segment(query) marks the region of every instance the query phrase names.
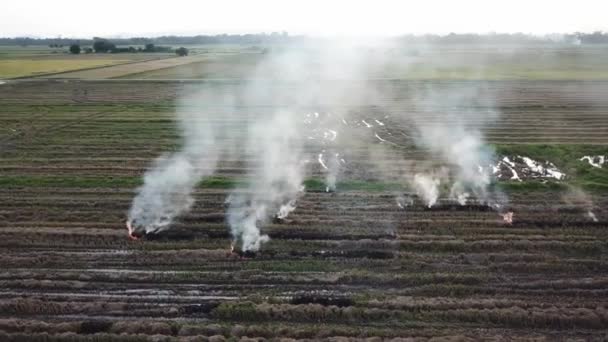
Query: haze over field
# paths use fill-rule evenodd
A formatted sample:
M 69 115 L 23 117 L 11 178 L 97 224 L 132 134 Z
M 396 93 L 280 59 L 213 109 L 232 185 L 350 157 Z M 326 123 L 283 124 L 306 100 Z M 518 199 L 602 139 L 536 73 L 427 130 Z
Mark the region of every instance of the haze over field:
M 445 1 L 438 0 L 418 1 L 378 0 L 374 1 L 324 1 L 320 0 L 296 1 L 265 0 L 259 1 L 236 0 L 216 1 L 178 0 L 172 2 L 128 1 L 111 0 L 100 2 L 86 2 L 74 0 L 45 1 L 29 0 L 8 0 L 3 2 L 0 18 L 0 35 L 5 36 L 73 37 L 80 38 L 98 36 L 153 36 L 173 34 L 182 35 L 287 31 L 292 34 L 305 34 L 329 36 L 342 35 L 362 36 L 436 33 L 445 34 L 452 32 L 460 33 L 517 32 L 540 34 L 585 31 L 608 30 L 605 15 L 608 9 L 608 4 L 602 0 L 560 1 L 542 0 L 487 1 L 481 0 Z
M 0 36 L 32 35 L 51 38 L 0 38 L 0 342 L 151 341 L 176 342 L 211 341 L 501 341 L 606 340 L 608 333 L 608 26 L 604 2 L 596 1 L 278 1 L 58 1 L 6 0 L 0 11 Z

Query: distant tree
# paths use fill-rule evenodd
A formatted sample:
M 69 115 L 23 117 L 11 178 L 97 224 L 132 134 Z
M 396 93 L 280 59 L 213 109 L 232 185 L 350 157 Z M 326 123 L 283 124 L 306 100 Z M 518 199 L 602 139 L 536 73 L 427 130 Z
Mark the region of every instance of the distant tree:
M 145 45 L 145 47 L 144 51 L 149 52 L 154 52 L 155 50 L 155 45 L 151 43 L 149 43 Z
M 188 49 L 184 48 L 185 47 L 181 47 L 177 49 L 176 48 L 175 53 L 179 56 L 187 56 L 189 52 Z
M 117 47 L 114 44 L 107 40 L 103 39 L 98 39 L 100 40 L 96 40 L 93 44 L 93 49 L 94 49 L 96 53 L 105 53 L 109 51 L 113 50 Z
M 114 47 L 109 51 L 112 53 L 132 53 L 136 51 L 133 47 Z
M 88 54 L 92 53 L 93 51 L 93 49 L 89 47 L 88 47 L 84 49 L 85 53 Z
M 605 33 L 601 31 L 596 31 L 592 33 L 582 34 L 578 34 L 579 39 L 582 43 L 599 44 L 608 43 L 608 33 Z
M 70 46 L 69 51 L 73 54 L 80 54 L 81 50 L 81 49 L 80 45 L 76 44 L 74 44 Z

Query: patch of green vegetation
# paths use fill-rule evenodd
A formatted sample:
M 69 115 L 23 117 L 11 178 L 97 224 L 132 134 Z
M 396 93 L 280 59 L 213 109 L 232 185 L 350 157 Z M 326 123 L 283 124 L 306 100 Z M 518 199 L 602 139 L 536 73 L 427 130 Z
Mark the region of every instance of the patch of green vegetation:
M 0 187 L 4 188 L 25 187 L 75 187 L 84 188 L 107 187 L 133 187 L 141 184 L 141 178 L 137 177 L 86 177 L 54 176 L 28 176 L 0 176 Z
M 88 60 L 83 58 L 78 59 L 65 57 L 65 59 L 51 59 L 47 60 L 41 59 L 4 59 L 0 60 L 0 78 L 9 78 L 29 76 L 52 73 L 56 73 L 104 66 L 119 64 L 128 62 L 130 60 L 104 59 L 92 59 Z
M 404 185 L 397 183 L 389 183 L 374 181 L 344 180 L 346 181 L 338 182 L 336 186 L 337 190 L 342 191 L 356 190 L 361 191 L 379 191 L 404 190 Z M 324 181 L 320 179 L 307 179 L 304 183 L 307 190 L 318 191 L 326 191 L 326 185 Z
M 509 192 L 515 192 L 552 191 L 564 191 L 568 188 L 566 184 L 555 181 L 548 181 L 544 182 L 538 181 L 524 181 L 520 182 L 514 181 L 501 181 L 503 182 L 493 184 L 495 187 L 501 190 Z
M 312 259 L 300 259 L 298 260 L 265 261 L 253 261 L 243 264 L 243 267 L 247 269 L 253 269 L 268 272 L 283 272 L 287 273 L 308 272 L 337 272 L 344 269 L 326 260 Z
M 114 177 L 92 176 L 79 176 L 23 175 L 19 176 L 12 175 L 8 176 L 0 176 L 0 188 L 35 187 L 41 187 L 110 188 L 115 187 L 132 188 L 142 185 L 142 177 L 132 176 Z M 553 181 L 540 182 L 534 181 L 514 182 L 508 181 L 493 184 L 499 189 L 508 192 L 563 191 L 567 190 L 568 183 Z M 395 191 L 409 191 L 405 184 L 368 181 L 346 180 L 337 184 L 337 191 L 363 191 L 372 192 Z M 247 188 L 248 179 L 222 176 L 212 176 L 204 179 L 198 184 L 198 188 L 217 189 Z M 603 173 L 597 176 L 599 171 L 589 170 L 590 176 L 586 176 L 585 181 L 574 182 L 576 185 L 595 190 L 608 190 L 608 184 Z M 326 185 L 322 179 L 311 178 L 304 181 L 307 191 L 326 191 Z
M 554 163 L 559 167 L 567 165 L 576 164 L 580 163 L 579 158 L 584 155 L 589 155 L 604 154 L 608 153 L 608 147 L 600 145 L 563 144 L 556 145 L 538 144 L 501 144 L 494 145 L 496 153 L 503 155 L 518 155 L 527 156 L 534 159 L 548 160 Z
M 198 185 L 201 188 L 223 189 L 227 189 L 240 187 L 244 187 L 246 183 L 244 180 L 240 179 L 232 178 L 221 176 L 215 176 L 211 177 L 208 177 L 201 181 Z
M 608 147 L 600 145 L 589 145 L 567 144 L 550 145 L 542 144 L 518 144 L 516 145 L 495 145 L 496 154 L 510 156 L 517 155 L 526 156 L 538 161 L 548 161 L 554 163 L 561 171 L 566 173 L 567 177 L 565 182 L 548 181 L 544 183 L 538 181 L 516 182 L 505 182 L 501 183 L 501 187 L 510 190 L 564 190 L 567 184 L 581 187 L 587 190 L 596 191 L 608 191 L 608 167 L 600 168 L 594 167 L 585 161 L 579 159 L 584 156 L 603 155 L 608 155 Z

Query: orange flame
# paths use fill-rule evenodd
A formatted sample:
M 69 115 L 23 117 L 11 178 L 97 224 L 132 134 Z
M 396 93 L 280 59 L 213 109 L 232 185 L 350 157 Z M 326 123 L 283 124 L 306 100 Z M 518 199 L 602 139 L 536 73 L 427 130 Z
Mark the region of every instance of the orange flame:
M 133 229 L 131 224 L 130 221 L 126 221 L 126 226 L 128 230 L 128 235 L 131 240 L 138 240 L 139 238 L 137 236 L 133 235 Z

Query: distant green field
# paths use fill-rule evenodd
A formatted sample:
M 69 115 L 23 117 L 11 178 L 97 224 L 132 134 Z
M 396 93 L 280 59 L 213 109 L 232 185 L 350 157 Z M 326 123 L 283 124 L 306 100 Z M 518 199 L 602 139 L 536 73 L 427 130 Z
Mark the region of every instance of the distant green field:
M 361 49 L 361 67 L 367 77 L 373 79 L 436 80 L 608 80 L 608 46 L 547 46 L 529 47 L 460 45 L 433 47 L 415 45 L 411 46 L 404 45 L 399 47 Z M 293 63 L 294 69 L 301 71 L 288 76 L 263 61 L 269 58 L 282 58 L 280 52 L 287 48 L 279 45 L 272 46 L 226 44 L 186 45 L 192 55 L 205 56 L 205 60 L 169 67 L 160 64 L 157 69 L 142 71 L 134 67 L 133 72 L 119 77 L 129 79 L 247 79 L 254 78 L 275 79 L 317 77 L 315 69 L 323 62 L 313 53 L 297 60 L 282 59 L 286 63 Z M 67 53 L 67 48 L 0 46 L 0 78 L 20 77 L 100 67 L 134 61 L 169 57 L 169 54 L 94 54 L 74 56 Z M 339 69 L 332 69 L 335 80 L 352 76 Z
M 71 54 L 67 51 L 67 47 L 59 48 L 51 48 L 43 46 L 24 47 L 12 46 L 0 46 L 0 78 L 8 78 L 34 76 L 48 74 L 77 70 L 102 67 L 121 64 L 136 61 L 165 58 L 168 56 L 173 57 L 173 54 L 161 53 L 140 53 L 102 54 L 83 54 L 75 55 Z
M 33 76 L 41 74 L 55 73 L 81 69 L 98 67 L 126 63 L 130 59 L 88 59 L 80 58 L 76 59 L 72 58 L 60 59 L 48 59 L 50 60 L 38 59 L 4 59 L 0 60 L 0 78 L 8 78 L 28 76 Z
M 545 47 L 520 49 L 511 47 L 487 47 L 465 46 L 443 47 L 436 49 L 417 46 L 409 47 L 405 46 L 400 49 L 361 49 L 361 69 L 365 71 L 365 76 L 374 79 L 437 80 L 596 80 L 608 79 L 608 46 L 551 48 Z M 244 46 L 239 55 L 221 55 L 222 49 L 207 49 L 198 45 L 198 52 L 213 54 L 213 58 L 200 62 L 127 75 L 121 78 L 142 79 L 230 79 L 250 78 L 285 79 L 291 76 L 278 71 L 275 66 L 284 63 L 293 63 L 294 70 L 301 70 L 291 77 L 316 77 L 315 70 L 323 62 L 313 53 L 305 58 L 291 60 L 283 59 L 279 53 L 283 47 L 271 47 L 264 53 L 257 47 L 246 49 Z M 335 73 L 334 79 L 348 78 L 352 76 L 334 67 L 329 74 Z M 268 58 L 279 58 L 279 64 L 269 65 L 263 63 Z M 234 50 L 225 47 L 226 51 Z
M 20 46 L 0 46 L 0 60 L 7 58 L 11 59 L 12 58 L 21 57 L 38 56 L 67 53 L 68 51 L 67 47 L 65 48 L 52 48 L 45 46 L 28 46 L 24 47 Z

